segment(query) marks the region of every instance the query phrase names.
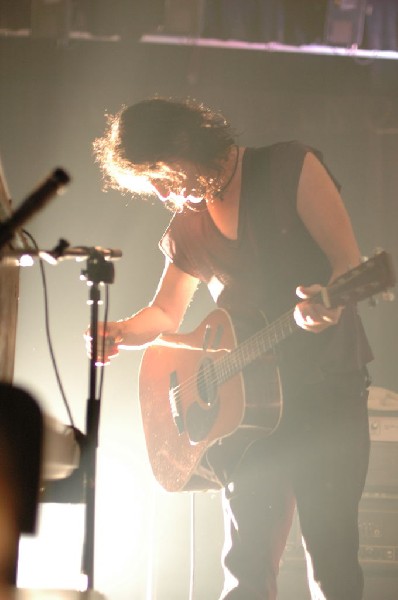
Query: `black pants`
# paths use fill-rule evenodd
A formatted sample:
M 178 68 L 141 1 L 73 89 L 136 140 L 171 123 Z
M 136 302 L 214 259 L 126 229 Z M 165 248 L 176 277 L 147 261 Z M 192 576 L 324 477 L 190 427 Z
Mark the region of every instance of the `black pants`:
M 277 578 L 280 560 L 290 530 L 295 504 L 297 508 L 306 552 L 308 579 L 312 600 L 361 600 L 363 592 L 363 576 L 358 560 L 358 507 L 366 477 L 370 446 L 367 407 L 367 394 L 364 374 L 356 372 L 332 377 L 321 383 L 304 388 L 300 394 L 289 394 L 281 427 L 271 437 L 257 441 L 248 448 L 225 489 L 223 498 L 226 536 L 223 557 L 226 582 L 222 598 L 233 600 L 275 600 L 277 596 Z

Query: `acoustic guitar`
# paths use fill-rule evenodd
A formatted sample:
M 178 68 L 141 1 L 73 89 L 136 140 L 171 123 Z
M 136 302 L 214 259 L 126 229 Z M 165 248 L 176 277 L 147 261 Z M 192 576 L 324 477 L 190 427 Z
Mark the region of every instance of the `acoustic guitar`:
M 218 489 L 221 485 L 210 470 L 205 468 L 203 459 L 207 450 L 220 439 L 233 434 L 244 425 L 247 409 L 242 371 L 257 360 L 265 356 L 275 374 L 273 351 L 279 343 L 298 330 L 292 309 L 258 331 L 239 345 L 232 320 L 224 309 L 216 309 L 191 333 L 168 334 L 159 338 L 145 350 L 140 367 L 139 392 L 143 425 L 149 460 L 156 479 L 166 491 L 182 491 Z M 338 278 L 310 300 L 315 303 L 321 303 L 330 308 L 342 306 L 369 298 L 394 286 L 395 278 L 391 255 L 382 251 Z M 281 418 L 282 401 L 272 393 L 260 427 L 270 435 L 277 427 Z

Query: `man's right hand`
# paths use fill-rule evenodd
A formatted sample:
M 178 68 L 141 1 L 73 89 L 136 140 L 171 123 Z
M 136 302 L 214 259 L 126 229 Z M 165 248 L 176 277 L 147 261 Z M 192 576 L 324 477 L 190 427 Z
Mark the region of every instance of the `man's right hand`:
M 103 322 L 98 322 L 97 358 L 96 365 L 106 365 L 110 363 L 110 359 L 113 358 L 119 354 L 119 350 L 118 346 L 123 340 L 121 333 L 121 326 L 120 322 L 108 322 L 105 330 Z M 88 328 L 84 334 L 87 355 L 91 360 L 92 356 L 92 337 L 90 328 Z

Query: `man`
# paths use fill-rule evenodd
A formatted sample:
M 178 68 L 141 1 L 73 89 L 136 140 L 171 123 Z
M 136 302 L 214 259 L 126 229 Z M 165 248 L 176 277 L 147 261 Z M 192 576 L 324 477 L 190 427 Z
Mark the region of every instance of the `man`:
M 360 262 L 360 251 L 335 181 L 323 165 L 321 155 L 297 142 L 281 143 L 258 149 L 239 147 L 225 118 L 202 105 L 159 99 L 146 100 L 123 110 L 110 121 L 106 135 L 95 142 L 96 156 L 112 184 L 135 193 L 152 192 L 175 213 L 160 243 L 167 263 L 152 302 L 132 317 L 100 327 L 101 334 L 112 346 L 108 354 L 115 356 L 120 348 L 142 347 L 163 334 L 177 331 L 200 281 L 205 282 L 216 303 L 230 313 L 242 338 L 249 334 L 257 317 L 272 321 L 293 306 L 297 331 L 276 347 L 275 354 L 283 391 L 282 419 L 271 436 L 263 432 L 261 417 L 266 394 L 260 380 L 264 362 L 256 361 L 246 377 L 248 403 L 259 411 L 253 422 L 210 447 L 206 461 L 223 485 L 226 534 L 223 558 L 225 582 L 222 598 L 274 600 L 277 596 L 277 574 L 296 504 L 300 520 L 307 561 L 308 580 L 313 600 L 361 600 L 364 582 L 358 559 L 358 506 L 366 476 L 369 450 L 365 364 L 372 358 L 355 306 L 331 309 L 310 300 L 322 287 Z M 257 421 L 257 435 L 249 437 Z

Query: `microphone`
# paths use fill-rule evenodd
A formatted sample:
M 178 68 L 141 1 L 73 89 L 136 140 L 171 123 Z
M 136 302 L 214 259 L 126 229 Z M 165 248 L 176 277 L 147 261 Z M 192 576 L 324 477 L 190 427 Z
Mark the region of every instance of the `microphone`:
M 13 213 L 11 216 L 0 224 L 0 249 L 13 238 L 15 231 L 19 228 L 38 211 L 42 209 L 46 202 L 63 189 L 70 181 L 70 177 L 62 168 L 56 168 L 22 203 Z

